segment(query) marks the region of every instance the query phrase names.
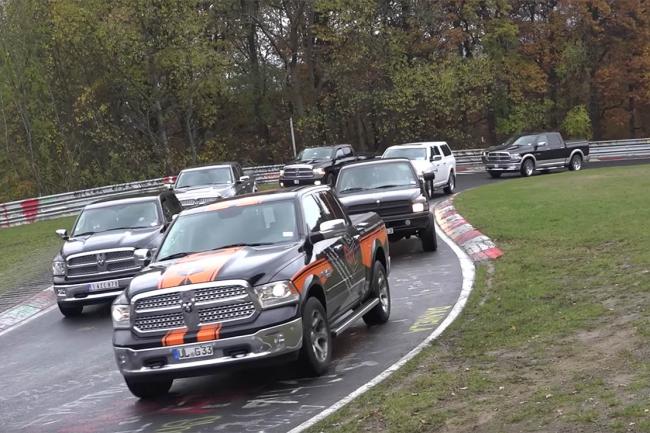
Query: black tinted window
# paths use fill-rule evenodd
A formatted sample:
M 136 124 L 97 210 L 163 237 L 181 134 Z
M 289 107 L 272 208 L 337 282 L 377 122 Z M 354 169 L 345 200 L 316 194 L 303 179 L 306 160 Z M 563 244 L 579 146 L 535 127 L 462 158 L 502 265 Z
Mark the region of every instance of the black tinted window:
M 560 134 L 556 133 L 551 133 L 553 134 L 549 134 L 549 146 L 554 149 L 557 149 L 562 147 L 562 142 Z
M 547 135 L 543 134 L 545 135 L 539 135 L 537 138 L 536 144 L 539 145 L 549 145 L 549 143 Z
M 334 219 L 346 219 L 345 215 L 338 202 L 334 197 L 331 192 L 327 191 L 323 191 L 318 193 L 319 198 L 327 211 Z
M 432 155 L 439 155 L 437 156 L 441 155 L 438 147 L 437 146 L 433 146 L 431 149 L 432 153 Z
M 304 217 L 307 227 L 310 232 L 315 232 L 320 230 L 320 224 L 325 221 L 333 219 L 333 216 L 325 212 L 322 203 L 312 195 L 308 195 L 303 200 L 303 207 Z
M 451 151 L 447 144 L 441 146 L 442 151 L 445 156 L 450 156 L 452 152 Z
M 336 151 L 335 158 L 340 158 L 344 157 L 344 149 L 339 149 Z

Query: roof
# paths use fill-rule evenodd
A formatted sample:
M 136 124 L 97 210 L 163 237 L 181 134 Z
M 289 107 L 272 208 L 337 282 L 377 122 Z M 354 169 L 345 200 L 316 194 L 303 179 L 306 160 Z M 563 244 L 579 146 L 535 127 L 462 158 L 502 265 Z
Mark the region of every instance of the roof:
M 182 211 L 181 215 L 189 215 L 212 211 L 234 206 L 244 206 L 261 203 L 274 201 L 294 199 L 298 196 L 313 190 L 323 189 L 325 186 L 306 185 L 293 187 L 259 192 L 226 198 L 211 204 L 192 208 Z
M 144 193 L 131 193 L 122 195 L 115 197 L 104 198 L 93 202 L 87 205 L 86 208 L 93 208 L 106 206 L 121 203 L 133 203 L 151 201 L 157 198 L 162 195 L 172 193 L 168 190 L 161 191 Z
M 379 164 L 385 164 L 389 163 L 402 162 L 407 163 L 411 166 L 411 162 L 409 159 L 401 157 L 397 157 L 395 158 L 390 158 L 374 159 L 364 160 L 348 163 L 341 167 L 341 170 L 346 169 L 352 167 L 372 165 Z
M 198 171 L 206 169 L 216 168 L 227 167 L 231 167 L 236 164 L 238 163 L 235 162 L 223 162 L 204 166 L 200 166 L 196 167 L 186 168 L 180 171 L 180 173 L 192 171 Z
M 315 146 L 311 146 L 305 147 L 305 149 L 316 148 L 334 148 L 342 146 L 352 146 L 351 144 L 347 144 L 343 143 L 341 144 L 325 145 Z
M 390 146 L 387 148 L 400 147 L 412 147 L 416 148 L 425 147 L 433 145 L 448 145 L 448 143 L 444 141 L 431 141 L 429 142 L 422 142 L 406 143 Z

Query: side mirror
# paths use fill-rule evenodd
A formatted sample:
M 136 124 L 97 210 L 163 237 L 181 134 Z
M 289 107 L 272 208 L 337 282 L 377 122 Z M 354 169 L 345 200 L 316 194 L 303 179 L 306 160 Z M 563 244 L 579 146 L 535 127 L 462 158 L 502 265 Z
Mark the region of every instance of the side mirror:
M 435 173 L 434 171 L 430 171 L 428 172 L 424 172 L 423 175 L 423 179 L 426 181 L 433 181 L 435 178 Z
M 310 239 L 312 243 L 315 243 L 326 239 L 337 233 L 338 233 L 346 228 L 346 223 L 344 219 L 335 219 L 321 223 L 320 227 L 320 231 L 310 234 Z
M 250 176 L 246 175 L 244 175 L 240 177 L 239 181 L 242 182 L 246 182 L 250 180 Z
M 547 142 L 543 141 L 539 142 L 535 145 L 538 147 L 543 147 L 547 145 Z
M 56 233 L 62 240 L 68 240 L 69 238 L 68 233 L 66 229 L 58 229 L 57 228 Z
M 432 155 L 431 160 L 432 161 L 438 161 L 442 160 L 442 156 L 440 155 Z
M 148 265 L 151 260 L 151 251 L 148 249 L 135 249 L 134 254 L 135 260 L 137 265 L 143 267 L 147 265 Z

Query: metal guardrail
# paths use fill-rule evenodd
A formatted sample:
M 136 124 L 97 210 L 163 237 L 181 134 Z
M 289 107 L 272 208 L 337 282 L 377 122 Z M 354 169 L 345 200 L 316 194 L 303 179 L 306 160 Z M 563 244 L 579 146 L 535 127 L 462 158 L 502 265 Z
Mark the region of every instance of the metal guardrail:
M 0 228 L 63 216 L 77 214 L 85 205 L 102 198 L 111 198 L 135 192 L 148 192 L 160 190 L 168 183 L 174 182 L 175 177 L 166 177 L 156 179 L 126 183 L 22 200 L 0 204 Z M 590 142 L 590 148 L 591 161 L 650 157 L 650 138 L 641 139 L 606 141 Z M 483 169 L 481 159 L 483 149 L 455 150 L 458 172 L 479 171 Z M 244 168 L 245 173 L 255 178 L 258 184 L 277 183 L 282 165 L 268 165 Z

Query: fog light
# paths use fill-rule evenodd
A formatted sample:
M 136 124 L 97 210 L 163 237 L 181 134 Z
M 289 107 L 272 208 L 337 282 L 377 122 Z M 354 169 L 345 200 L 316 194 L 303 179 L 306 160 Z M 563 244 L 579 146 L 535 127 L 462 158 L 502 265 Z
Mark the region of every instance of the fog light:
M 405 224 L 406 226 L 410 226 L 411 224 L 411 222 L 408 218 L 406 221 L 405 219 Z
M 284 187 L 284 183 L 282 182 L 280 182 L 280 186 L 283 187 Z
M 318 186 L 319 185 L 321 185 L 321 181 L 317 180 L 313 183 Z
M 285 338 L 283 334 L 276 334 L 274 337 L 274 344 L 276 347 L 276 349 L 283 349 L 285 346 Z
M 60 296 L 66 296 L 66 292 L 65 288 L 57 288 L 57 295 Z
M 120 354 L 118 358 L 119 358 L 118 360 L 120 365 L 125 365 L 127 363 L 127 359 L 125 354 Z

